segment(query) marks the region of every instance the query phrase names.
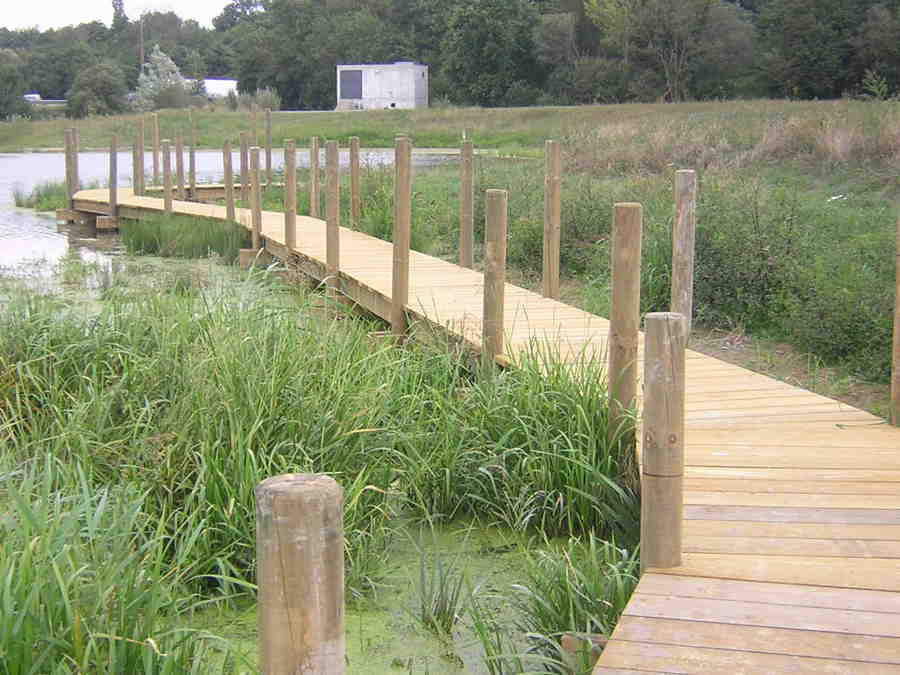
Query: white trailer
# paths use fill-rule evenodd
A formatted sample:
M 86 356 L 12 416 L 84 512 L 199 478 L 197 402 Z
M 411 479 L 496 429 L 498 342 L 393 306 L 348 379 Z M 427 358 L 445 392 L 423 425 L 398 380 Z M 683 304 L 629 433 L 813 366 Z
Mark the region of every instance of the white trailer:
M 428 107 L 429 96 L 428 73 L 428 66 L 411 62 L 398 62 L 391 64 L 362 64 L 337 66 L 337 110 L 408 109 Z

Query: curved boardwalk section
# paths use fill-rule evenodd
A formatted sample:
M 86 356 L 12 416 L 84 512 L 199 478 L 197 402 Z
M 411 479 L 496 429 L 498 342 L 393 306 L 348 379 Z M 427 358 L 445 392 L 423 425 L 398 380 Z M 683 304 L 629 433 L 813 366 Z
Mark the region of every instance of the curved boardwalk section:
M 684 557 L 680 568 L 646 571 L 595 670 L 595 675 L 638 673 L 900 673 L 900 431 L 866 412 L 698 353 L 687 352 Z M 505 311 L 506 357 L 512 360 L 537 341 L 550 341 L 564 358 L 605 351 L 608 323 L 601 318 L 508 284 Z M 409 312 L 480 347 L 483 281 L 481 274 L 413 251 L 410 261 Z M 341 283 L 344 293 L 381 317 L 390 317 L 392 244 L 341 228 Z M 268 250 L 321 280 L 325 275 L 325 222 L 298 216 L 297 249 L 283 248 L 283 214 L 265 212 L 262 233 Z M 123 193 L 119 213 L 127 218 L 162 209 L 162 200 Z M 103 214 L 107 198 L 105 189 L 77 193 L 75 209 Z M 224 207 L 175 201 L 175 212 L 224 219 Z M 238 210 L 238 221 L 249 226 L 249 211 Z

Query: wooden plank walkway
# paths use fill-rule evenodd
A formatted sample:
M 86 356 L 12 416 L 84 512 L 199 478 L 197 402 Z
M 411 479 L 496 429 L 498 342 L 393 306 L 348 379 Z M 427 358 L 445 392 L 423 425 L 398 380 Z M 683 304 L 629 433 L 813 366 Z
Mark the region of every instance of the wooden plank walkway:
M 594 671 L 595 675 L 638 673 L 900 673 L 900 432 L 869 413 L 689 350 L 687 360 L 684 560 L 679 568 L 646 572 Z M 513 361 L 537 341 L 549 340 L 566 360 L 583 353 L 603 355 L 609 324 L 601 318 L 512 285 L 506 285 L 507 357 Z M 410 312 L 479 347 L 483 284 L 481 274 L 413 251 L 410 262 Z M 390 317 L 392 244 L 343 228 L 341 232 L 341 283 L 345 293 L 375 314 Z M 325 229 L 323 221 L 298 216 L 297 250 L 289 252 L 283 247 L 283 215 L 267 211 L 262 220 L 267 249 L 320 279 L 324 277 Z M 120 213 L 126 217 L 163 209 L 161 199 L 134 197 L 121 190 Z M 103 213 L 107 196 L 104 189 L 76 194 L 76 209 Z M 224 219 L 224 207 L 175 201 L 176 212 Z M 238 219 L 248 226 L 250 212 L 239 210 Z

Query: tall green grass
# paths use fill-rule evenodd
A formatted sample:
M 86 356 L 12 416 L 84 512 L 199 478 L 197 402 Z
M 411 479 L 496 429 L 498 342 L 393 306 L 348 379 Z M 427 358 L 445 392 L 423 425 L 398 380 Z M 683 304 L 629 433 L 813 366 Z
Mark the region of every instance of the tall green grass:
M 200 258 L 215 254 L 221 257 L 224 262 L 231 263 L 237 259 L 240 249 L 250 247 L 250 234 L 246 228 L 238 224 L 202 218 L 159 216 L 134 221 L 130 220 L 124 221 L 120 229 L 122 240 L 128 252 L 133 255 L 155 255 L 163 257 Z
M 29 194 L 19 187 L 13 187 L 14 204 L 19 207 L 30 208 L 40 211 L 49 211 L 68 207 L 69 201 L 67 188 L 64 182 L 48 181 L 37 184 Z

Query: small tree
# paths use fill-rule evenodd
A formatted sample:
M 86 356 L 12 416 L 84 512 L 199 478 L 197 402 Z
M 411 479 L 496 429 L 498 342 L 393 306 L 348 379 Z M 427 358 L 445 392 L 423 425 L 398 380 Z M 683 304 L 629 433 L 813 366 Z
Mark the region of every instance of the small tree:
M 145 111 L 153 110 L 162 107 L 180 107 L 188 100 L 186 83 L 177 66 L 156 44 L 147 62 L 143 67 L 139 76 L 135 106 L 138 110 Z
M 28 107 L 23 98 L 26 90 L 26 86 L 21 67 L 21 59 L 10 49 L 0 49 L 0 120 L 5 119 L 14 115 L 24 113 Z
M 81 118 L 92 115 L 107 115 L 122 112 L 127 106 L 127 88 L 124 74 L 118 66 L 107 61 L 87 68 L 78 74 L 67 96 L 67 117 Z

